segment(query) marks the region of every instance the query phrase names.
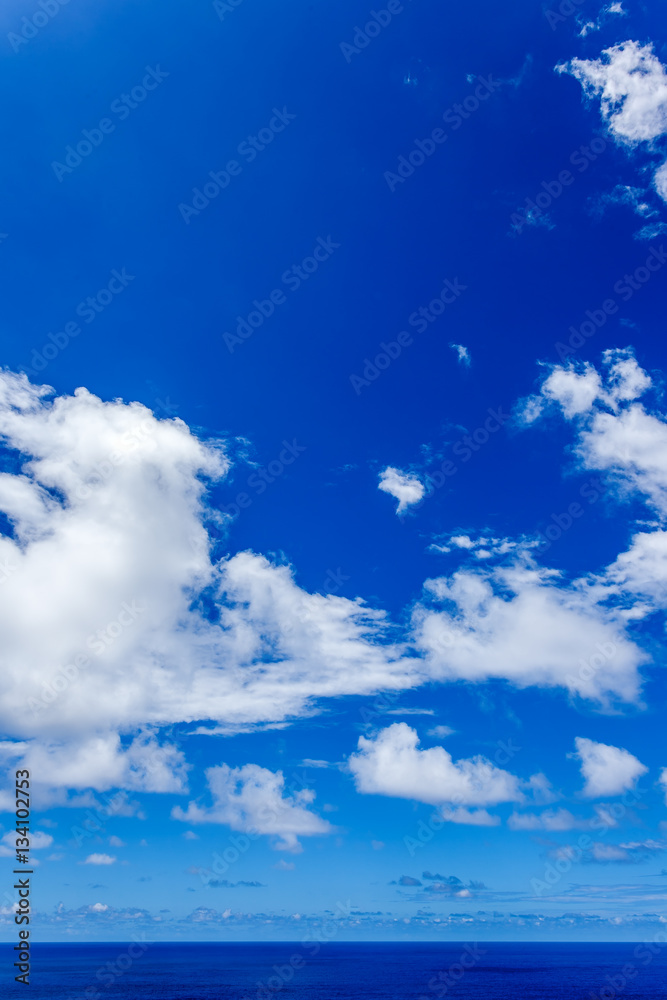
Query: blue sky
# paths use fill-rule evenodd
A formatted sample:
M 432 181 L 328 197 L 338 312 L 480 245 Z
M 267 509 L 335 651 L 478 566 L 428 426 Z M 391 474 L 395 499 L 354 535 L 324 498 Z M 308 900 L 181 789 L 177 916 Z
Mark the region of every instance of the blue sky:
M 0 224 L 4 279 L 1 382 L 2 752 L 7 781 L 0 802 L 7 891 L 0 906 L 0 935 L 13 940 L 13 773 L 31 771 L 41 940 L 124 939 L 137 926 L 156 939 L 302 939 L 334 914 L 339 939 L 635 939 L 656 932 L 667 892 L 667 757 L 662 746 L 667 489 L 663 293 L 667 264 L 667 51 L 664 15 L 631 0 L 608 4 L 477 3 L 448 10 L 428 0 L 370 8 L 360 2 L 199 4 L 99 3 L 92 9 L 8 0 L 0 15 L 0 69 L 5 87 Z

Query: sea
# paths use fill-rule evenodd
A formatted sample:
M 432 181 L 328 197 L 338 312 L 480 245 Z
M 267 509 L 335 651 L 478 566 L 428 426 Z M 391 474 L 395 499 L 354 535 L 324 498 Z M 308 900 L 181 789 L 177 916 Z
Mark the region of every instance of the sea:
M 12 946 L 0 944 L 0 997 L 12 1000 L 16 997 L 44 1000 L 273 1000 L 439 1000 L 611 1000 L 665 1000 L 667 996 L 667 946 L 630 943 L 491 943 L 487 942 L 407 943 L 328 943 L 315 954 L 296 942 L 252 943 L 163 943 L 147 945 L 111 943 L 34 944 L 29 986 L 14 982 Z

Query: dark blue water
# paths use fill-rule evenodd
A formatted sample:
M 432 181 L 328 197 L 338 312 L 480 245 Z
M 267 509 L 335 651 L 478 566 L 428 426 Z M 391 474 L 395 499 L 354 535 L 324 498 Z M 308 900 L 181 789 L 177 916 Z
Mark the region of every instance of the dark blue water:
M 324 944 L 316 955 L 312 953 L 315 946 L 290 942 L 265 944 L 154 944 L 145 950 L 116 943 L 35 945 L 30 987 L 13 983 L 11 946 L 0 944 L 0 996 L 45 1000 L 208 1000 L 213 997 L 237 1000 L 380 1000 L 386 998 L 446 1000 L 590 1000 L 592 996 L 601 1000 L 654 1000 L 667 998 L 667 946 L 626 944 L 549 944 L 493 943 L 470 944 L 338 943 Z

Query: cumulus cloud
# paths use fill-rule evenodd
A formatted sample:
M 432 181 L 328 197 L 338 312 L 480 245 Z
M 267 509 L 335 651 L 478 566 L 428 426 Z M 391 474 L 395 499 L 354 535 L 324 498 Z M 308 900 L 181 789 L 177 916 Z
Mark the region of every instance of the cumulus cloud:
M 113 864 L 117 861 L 117 858 L 104 853 L 92 853 L 81 863 L 88 865 L 105 866 L 109 866 Z
M 224 764 L 205 770 L 213 804 L 209 808 L 190 801 L 187 811 L 175 806 L 172 812 L 173 818 L 194 824 L 203 823 L 221 823 L 243 833 L 270 835 L 277 838 L 277 849 L 295 852 L 302 850 L 298 837 L 327 834 L 333 831 L 332 825 L 308 809 L 314 798 L 314 793 L 310 788 L 285 795 L 285 780 L 281 771 L 274 772 L 253 763 L 234 768 Z
M 605 474 L 609 493 L 623 500 L 636 495 L 645 501 L 662 523 L 667 516 L 667 421 L 663 413 L 651 409 L 640 400 L 652 387 L 652 378 L 638 365 L 631 350 L 605 351 L 600 372 L 589 364 L 572 364 L 554 366 L 544 380 L 539 395 L 529 402 L 529 409 L 556 407 L 575 426 L 575 455 L 581 470 L 595 470 Z M 635 534 L 627 551 L 620 554 L 596 579 L 599 600 L 614 598 L 632 605 L 632 617 L 639 617 L 652 607 L 667 607 L 667 532 L 657 524 L 652 531 L 644 530 Z M 635 599 L 643 597 L 645 606 Z
M 654 53 L 652 44 L 642 45 L 635 41 L 628 40 L 603 51 L 600 60 L 573 59 L 567 64 L 557 66 L 558 72 L 568 72 L 581 82 L 587 96 L 600 98 L 602 114 L 614 136 L 625 142 L 634 143 L 653 139 L 667 131 L 667 76 L 665 68 Z
M 649 599 L 652 604 L 658 607 L 667 607 L 667 531 L 658 529 L 650 532 L 640 532 L 633 536 L 628 550 L 620 554 L 614 562 L 607 567 L 604 576 L 604 581 L 610 592 L 622 595 L 637 595 Z
M 481 806 L 520 800 L 522 796 L 519 779 L 510 773 L 498 768 L 482 756 L 455 761 L 442 746 L 420 751 L 418 733 L 405 723 L 394 723 L 371 738 L 359 737 L 358 751 L 349 757 L 349 766 L 358 791 L 367 794 L 377 794 L 414 800 L 435 805 L 453 804 L 457 806 L 476 805 Z M 457 814 L 455 810 L 446 817 L 455 823 Z
M 57 804 L 67 804 L 65 791 L 93 789 L 100 792 L 116 788 L 135 791 L 181 793 L 187 790 L 187 775 L 189 768 L 181 751 L 171 744 L 160 745 L 152 733 L 143 732 L 123 746 L 120 736 L 116 733 L 57 742 L 47 739 L 16 742 L 7 741 L 0 745 L 0 761 L 13 761 L 15 765 L 27 768 L 34 776 L 32 780 L 33 799 L 41 807 Z
M 601 112 L 612 136 L 621 143 L 634 146 L 642 142 L 650 142 L 667 133 L 667 71 L 654 52 L 652 44 L 642 45 L 635 41 L 629 40 L 604 50 L 598 60 L 574 59 L 557 67 L 557 71 L 570 73 L 581 83 L 586 95 L 591 98 L 600 97 Z M 658 169 L 653 183 L 661 197 L 667 200 L 667 162 Z
M 420 501 L 424 496 L 425 488 L 416 476 L 402 471 L 394 467 L 389 466 L 380 473 L 379 489 L 391 495 L 399 501 L 396 511 L 397 514 L 401 514 L 410 506 Z
M 648 771 L 647 767 L 625 749 L 595 742 L 587 738 L 577 737 L 575 741 L 576 752 L 574 756 L 578 757 L 581 763 L 581 773 L 585 780 L 585 784 L 582 793 L 585 797 L 594 798 L 620 795 L 635 787 L 637 780 Z
M 642 653 L 622 635 L 622 624 L 585 589 L 564 586 L 556 574 L 527 565 L 520 546 L 490 536 L 450 535 L 452 544 L 476 559 L 509 556 L 520 561 L 509 568 L 476 568 L 428 581 L 402 642 L 384 612 L 333 594 L 310 593 L 299 586 L 290 567 L 249 551 L 216 560 L 209 525 L 225 521 L 210 505 L 206 489 L 226 476 L 230 464 L 221 442 L 198 440 L 180 419 L 161 420 L 138 403 L 104 402 L 83 389 L 54 399 L 51 389 L 31 385 L 23 375 L 0 372 L 0 435 L 10 458 L 0 476 L 0 508 L 12 525 L 0 541 L 0 626 L 3 636 L 3 668 L 0 678 L 0 727 L 11 737 L 0 745 L 0 759 L 28 767 L 37 775 L 36 802 L 68 802 L 67 789 L 80 795 L 120 788 L 141 792 L 187 793 L 188 765 L 181 750 L 160 736 L 160 727 L 194 723 L 198 732 L 229 733 L 282 724 L 315 712 L 321 699 L 412 689 L 428 681 L 505 679 L 517 685 L 563 686 L 591 699 L 636 698 Z M 585 422 L 593 411 L 620 422 L 647 381 L 635 363 L 619 354 L 602 395 L 572 417 Z M 653 444 L 632 457 L 634 478 L 656 503 L 667 494 L 667 465 L 663 485 L 658 447 L 666 425 L 644 410 Z M 386 469 L 384 484 L 401 482 L 400 493 L 387 489 L 405 510 L 423 496 L 423 484 L 398 469 Z M 592 677 L 582 681 L 574 664 L 614 640 L 615 653 Z M 325 831 L 303 802 L 293 801 L 294 836 Z M 223 791 L 212 809 L 242 825 L 240 796 Z M 567 398 L 553 380 L 541 403 L 555 405 Z M 621 558 L 607 587 L 619 586 L 631 574 Z M 587 451 L 601 463 L 609 448 L 590 444 Z M 609 465 L 630 462 L 622 445 Z M 452 778 L 472 765 L 450 761 Z M 466 821 L 486 822 L 481 812 L 471 812 Z M 467 813 L 451 811 L 451 822 L 463 821 Z M 283 836 L 270 822 L 266 834 Z M 596 429 L 582 422 L 582 435 Z M 475 805 L 472 797 L 454 804 Z
M 585 419 L 579 422 L 578 454 L 585 467 L 609 472 L 619 485 L 643 495 L 659 514 L 667 515 L 667 423 L 661 415 L 649 412 L 637 398 L 651 385 L 650 379 L 637 365 L 633 358 L 626 356 L 617 361 L 609 351 L 604 359 L 610 375 L 609 389 L 600 395 L 596 406 L 591 405 L 582 415 Z
M 478 682 L 501 677 L 522 688 L 530 685 L 567 687 L 574 694 L 604 703 L 614 699 L 637 700 L 640 684 L 638 668 L 648 657 L 622 633 L 625 623 L 619 615 L 596 602 L 595 595 L 578 586 L 562 584 L 556 573 L 536 567 L 529 560 L 489 569 L 461 569 L 451 576 L 427 580 L 423 599 L 415 605 L 412 618 L 416 648 L 426 657 L 430 675 L 443 681 L 461 679 Z M 593 668 L 588 668 L 591 657 L 600 657 L 600 649 L 610 652 Z
M 216 563 L 208 523 L 222 519 L 207 503 L 206 486 L 225 477 L 230 464 L 219 441 L 199 441 L 179 419 L 158 420 L 140 403 L 103 402 L 84 389 L 53 399 L 49 388 L 32 386 L 25 377 L 0 372 L 0 435 L 15 464 L 0 474 L 0 510 L 10 520 L 13 530 L 0 538 L 3 591 L 0 620 L 3 637 L 3 670 L 0 679 L 0 726 L 20 744 L 38 736 L 50 749 L 38 751 L 46 772 L 59 779 L 59 759 L 77 787 L 86 768 L 98 787 L 142 769 L 117 736 L 137 728 L 207 720 L 231 730 L 277 722 L 312 711 L 316 698 L 408 688 L 419 682 L 414 663 L 386 641 L 386 616 L 353 600 L 303 591 L 288 568 L 246 551 Z M 143 788 L 174 791 L 174 758 Z M 76 748 L 70 765 L 58 748 L 65 740 Z M 91 759 L 92 739 L 98 740 L 99 762 Z

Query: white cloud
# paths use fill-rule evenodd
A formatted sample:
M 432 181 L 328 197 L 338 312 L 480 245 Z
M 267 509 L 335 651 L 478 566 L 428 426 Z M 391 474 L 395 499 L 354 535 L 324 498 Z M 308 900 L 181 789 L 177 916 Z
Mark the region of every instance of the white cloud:
M 463 345 L 455 343 L 450 343 L 449 347 L 456 352 L 459 363 L 463 364 L 464 366 L 469 367 L 471 363 L 471 358 L 468 349 Z
M 654 184 L 658 193 L 663 200 L 667 202 L 667 161 L 659 167 L 654 176 Z
M 114 835 L 109 837 L 109 846 L 119 848 L 126 846 L 125 842 L 124 842 L 118 837 Z
M 577 694 L 604 704 L 616 698 L 634 702 L 639 694 L 638 668 L 648 657 L 621 633 L 626 622 L 616 613 L 596 603 L 595 595 L 578 585 L 562 586 L 555 572 L 537 568 L 528 558 L 508 567 L 457 571 L 451 576 L 426 581 L 424 597 L 413 610 L 414 644 L 426 656 L 430 677 L 444 681 L 463 679 L 479 683 L 495 677 L 505 679 L 518 686 L 562 686 Z
M 583 24 L 578 34 L 582 37 L 586 37 L 590 32 L 600 30 L 609 15 L 613 15 L 617 14 L 623 16 L 627 16 L 627 13 L 620 2 L 614 2 L 602 9 L 596 21 L 589 21 Z
M 394 467 L 389 466 L 380 473 L 379 489 L 391 495 L 399 501 L 396 511 L 397 514 L 401 514 L 410 506 L 420 501 L 424 496 L 425 488 L 416 476 L 402 471 Z
M 30 842 L 30 850 L 36 850 L 43 849 L 53 844 L 53 836 L 37 830 L 28 833 L 28 838 Z M 2 837 L 2 843 L 15 848 L 17 835 L 15 831 L 11 831 Z
M 475 547 L 475 543 L 468 535 L 463 534 L 459 535 L 452 535 L 449 540 L 452 545 L 458 548 L 467 549 L 471 549 Z
M 500 769 L 481 756 L 455 761 L 442 746 L 420 751 L 418 733 L 405 723 L 394 723 L 371 738 L 359 737 L 357 752 L 350 755 L 349 764 L 358 791 L 367 794 L 377 794 L 408 799 L 438 805 L 449 803 L 481 806 L 520 800 L 522 796 L 519 779 L 510 773 Z
M 271 867 L 277 870 L 290 871 L 295 869 L 295 864 L 292 862 L 288 862 L 281 858 L 276 864 Z
M 661 412 L 653 412 L 639 400 L 653 387 L 650 377 L 637 363 L 630 350 L 605 352 L 602 361 L 602 376 L 589 365 L 555 366 L 543 383 L 539 399 L 559 406 L 565 417 L 573 422 L 576 434 L 575 453 L 581 470 L 595 470 L 606 473 L 608 492 L 622 499 L 637 495 L 647 503 L 663 522 L 667 515 L 667 421 Z M 632 605 L 627 614 L 639 618 L 654 606 L 667 607 L 667 531 L 656 525 L 653 530 L 635 533 L 628 551 L 622 553 L 598 576 L 587 581 L 589 593 L 601 601 L 616 598 L 619 602 Z M 571 386 L 586 381 L 589 391 L 579 394 L 580 405 L 573 406 Z M 635 600 L 637 596 L 644 599 L 644 604 Z
M 182 752 L 172 745 L 160 745 L 151 733 L 144 733 L 134 738 L 126 747 L 122 746 L 119 734 L 108 734 L 86 738 L 74 738 L 70 741 L 33 740 L 14 743 L 7 742 L 0 746 L 0 759 L 13 759 L 34 774 L 32 784 L 34 801 L 42 808 L 54 804 L 67 804 L 58 791 L 94 789 L 101 792 L 116 788 L 122 788 L 136 791 L 181 793 L 187 790 L 187 766 Z
M 104 853 L 92 853 L 81 863 L 88 865 L 108 866 L 114 864 L 117 860 L 117 858 Z
M 222 519 L 206 502 L 206 484 L 225 477 L 229 463 L 219 442 L 200 442 L 180 420 L 158 420 L 140 404 L 105 403 L 84 390 L 50 401 L 50 391 L 6 372 L 0 374 L 0 432 L 22 467 L 0 474 L 0 507 L 14 524 L 14 535 L 0 538 L 2 603 L 3 670 L 0 676 L 0 727 L 13 738 L 0 745 L 0 757 L 28 766 L 41 780 L 35 787 L 36 802 L 68 804 L 68 789 L 83 803 L 88 789 L 186 793 L 188 766 L 181 750 L 159 738 L 159 727 L 196 722 L 202 732 L 229 733 L 285 724 L 316 711 L 319 699 L 412 689 L 428 681 L 507 679 L 517 685 L 560 685 L 601 702 L 611 696 L 636 699 L 642 653 L 622 635 L 623 622 L 596 603 L 591 588 L 563 586 L 555 573 L 528 566 L 527 546 L 499 538 L 454 534 L 449 540 L 476 560 L 511 554 L 518 564 L 500 569 L 477 568 L 427 582 L 424 597 L 414 609 L 413 628 L 400 643 L 386 615 L 357 600 L 303 591 L 290 568 L 248 551 L 215 562 L 208 524 Z M 617 354 L 590 412 L 575 406 L 583 435 L 595 431 L 592 413 L 622 421 L 648 379 L 626 354 Z M 650 444 L 633 455 L 634 480 L 667 497 L 667 461 L 659 490 L 659 447 L 666 424 L 642 409 L 650 430 Z M 582 680 L 575 664 L 613 641 L 615 653 L 592 677 Z M 424 487 L 415 479 L 398 498 L 400 507 L 419 500 Z M 541 401 L 559 405 L 569 398 L 553 379 Z M 590 444 L 587 450 L 600 464 L 603 446 Z
M 665 797 L 665 802 L 667 805 L 667 767 L 662 769 L 659 778 L 659 782 L 662 787 Z
M 573 59 L 570 63 L 557 66 L 558 72 L 568 72 L 580 81 L 587 97 L 600 97 L 602 115 L 612 136 L 619 142 L 632 146 L 642 142 L 650 142 L 667 133 L 667 71 L 654 52 L 652 44 L 642 45 L 635 41 L 628 40 L 603 51 L 600 60 Z M 660 197 L 667 200 L 667 162 L 659 168 L 654 177 L 654 183 Z M 618 11 L 613 4 L 609 10 L 618 13 L 625 13 L 621 7 Z
M 594 212 L 601 217 L 607 205 L 624 204 L 632 208 L 636 214 L 646 219 L 653 218 L 659 214 L 658 210 L 647 200 L 647 190 L 629 185 L 618 184 L 611 192 L 605 192 L 599 195 L 595 202 Z
M 652 411 L 639 398 L 652 388 L 651 378 L 641 369 L 630 351 L 605 351 L 602 364 L 603 378 L 589 366 L 556 366 L 545 380 L 539 398 L 544 401 L 548 398 L 562 409 L 564 416 L 575 424 L 575 454 L 581 469 L 601 471 L 606 474 L 608 493 L 624 500 L 634 495 L 642 498 L 663 523 L 667 515 L 667 421 L 663 413 Z M 628 605 L 627 615 L 634 618 L 641 617 L 654 607 L 667 607 L 667 532 L 656 524 L 653 529 L 635 533 L 628 551 L 622 553 L 598 576 L 587 581 L 588 590 L 601 601 L 615 598 L 618 603 Z M 571 380 L 586 379 L 597 386 L 595 393 L 589 393 L 589 400 L 574 411 L 567 393 L 553 389 L 564 384 L 564 375 Z
M 585 784 L 582 793 L 585 797 L 594 798 L 620 795 L 634 787 L 638 779 L 649 769 L 627 750 L 596 742 L 586 738 L 578 737 L 575 740 L 576 754 L 581 762 L 581 773 L 585 780 Z
M 414 716 L 435 715 L 435 710 L 433 709 L 416 707 L 413 707 L 387 709 L 384 714 L 388 715 L 407 716 Z
M 450 735 L 454 734 L 457 731 L 446 725 L 438 725 L 428 730 L 428 735 L 438 738 L 445 738 Z
M 538 814 L 518 813 L 514 812 L 508 819 L 507 824 L 511 829 L 521 831 L 544 830 L 551 832 L 557 832 L 578 829 L 599 829 L 603 827 L 612 828 L 618 825 L 617 821 L 611 814 L 608 808 L 603 805 L 596 805 L 594 811 L 595 815 L 591 818 L 575 817 L 569 810 L 562 808 L 555 810 L 546 810 Z
M 444 553 L 449 553 L 455 550 L 471 553 L 478 560 L 485 560 L 510 555 L 522 555 L 538 545 L 537 541 L 524 538 L 518 540 L 506 538 L 494 537 L 486 534 L 473 538 L 466 534 L 446 534 L 437 536 L 437 540 L 429 546 L 429 551 Z
M 653 139 L 667 131 L 667 75 L 664 67 L 654 53 L 652 44 L 642 45 L 635 41 L 628 40 L 603 51 L 600 60 L 573 59 L 569 64 L 557 66 L 558 72 L 568 72 L 580 81 L 588 97 L 600 97 L 602 114 L 614 136 L 622 141 L 634 143 Z
M 627 863 L 636 864 L 650 859 L 655 855 L 664 851 L 667 847 L 663 842 L 648 839 L 644 841 L 615 844 L 605 843 L 598 841 L 594 842 L 584 858 L 585 861 L 604 864 L 611 863 Z M 558 859 L 571 860 L 580 856 L 580 849 L 570 846 L 564 846 L 552 852 L 551 856 Z
M 628 852 L 616 845 L 594 842 L 592 849 L 592 857 L 594 861 L 603 862 L 626 861 L 628 858 Z
M 78 787 L 85 773 L 100 787 L 138 770 L 139 764 L 122 762 L 117 733 L 206 719 L 230 730 L 282 721 L 312 711 L 317 698 L 409 688 L 420 682 L 413 663 L 385 641 L 386 617 L 356 601 L 332 595 L 310 594 L 298 587 L 290 569 L 247 551 L 214 564 L 207 521 L 222 519 L 206 505 L 205 484 L 225 476 L 229 464 L 219 443 L 198 441 L 181 420 L 158 420 L 140 404 L 106 403 L 82 389 L 50 402 L 48 389 L 31 386 L 25 378 L 0 372 L 0 433 L 24 464 L 20 472 L 0 474 L 0 507 L 15 524 L 15 537 L 0 537 L 0 566 L 6 566 L 0 620 L 3 637 L 3 670 L 0 679 L 0 727 L 21 741 L 38 736 L 52 749 L 40 751 L 40 762 L 61 785 L 67 773 Z M 161 775 L 153 774 L 145 789 L 175 791 L 169 765 Z M 57 747 L 65 741 L 76 746 L 71 763 Z M 215 603 L 213 616 L 203 613 L 203 592 Z M 98 740 L 98 754 L 87 755 L 91 740 Z
M 569 830 L 575 828 L 576 824 L 575 818 L 568 810 L 560 809 L 556 810 L 546 810 L 540 814 L 519 814 L 515 812 L 508 818 L 507 825 L 514 830 L 536 830 L 541 829 L 553 831 Z
M 172 811 L 173 818 L 190 823 L 220 823 L 240 832 L 278 837 L 277 848 L 295 852 L 301 850 L 298 837 L 328 834 L 334 829 L 329 823 L 308 809 L 315 796 L 309 788 L 285 796 L 285 780 L 281 771 L 274 772 L 254 764 L 233 768 L 225 764 L 205 770 L 213 802 L 212 807 L 205 808 L 191 801 L 186 811 L 176 806 Z
M 17 846 L 16 841 L 19 834 L 15 831 L 11 831 L 3 835 L 0 844 L 0 857 L 15 857 L 17 850 L 22 850 L 23 848 Z M 53 836 L 38 830 L 36 830 L 28 833 L 29 845 L 29 850 L 38 850 L 46 848 L 53 844 Z
M 641 532 L 633 536 L 629 549 L 620 555 L 605 571 L 604 578 L 609 590 L 620 595 L 640 595 L 649 599 L 659 607 L 667 607 L 667 530 L 655 530 L 651 532 Z
M 579 414 L 590 410 L 592 403 L 602 394 L 602 386 L 599 374 L 590 364 L 583 364 L 581 371 L 556 366 L 542 385 L 542 393 L 546 398 L 557 401 L 560 405 L 566 418 L 570 419 Z
M 441 810 L 441 814 L 444 820 L 456 824 L 480 826 L 499 826 L 501 821 L 499 816 L 489 814 L 487 810 L 483 809 L 469 809 L 462 807 L 450 807 L 444 806 Z M 465 893 L 458 893 L 459 896 Z M 470 895 L 468 891 L 466 895 Z

